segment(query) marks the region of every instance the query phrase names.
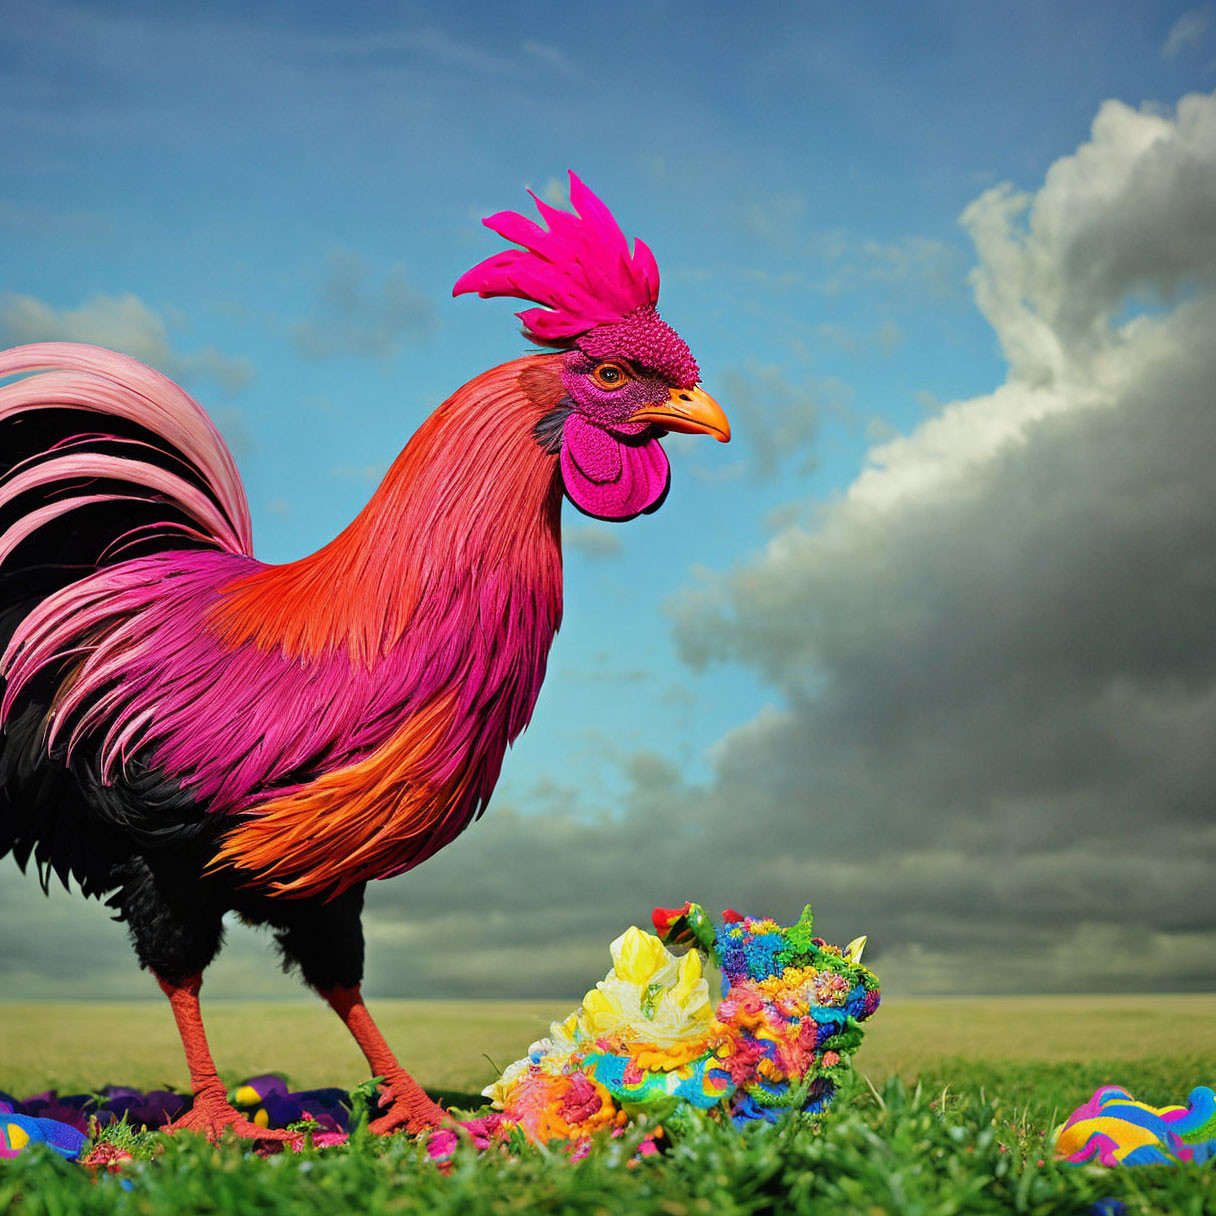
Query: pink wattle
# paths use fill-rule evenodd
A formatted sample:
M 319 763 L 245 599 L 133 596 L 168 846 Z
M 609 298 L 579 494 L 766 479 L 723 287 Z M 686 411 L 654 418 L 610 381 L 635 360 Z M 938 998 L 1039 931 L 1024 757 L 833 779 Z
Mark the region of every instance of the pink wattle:
M 668 461 L 658 440 L 654 438 L 623 440 L 592 424 L 577 413 L 572 413 L 565 422 L 561 455 L 561 469 L 567 494 L 579 509 L 592 516 L 607 520 L 627 520 L 655 505 L 666 491 L 669 470 Z

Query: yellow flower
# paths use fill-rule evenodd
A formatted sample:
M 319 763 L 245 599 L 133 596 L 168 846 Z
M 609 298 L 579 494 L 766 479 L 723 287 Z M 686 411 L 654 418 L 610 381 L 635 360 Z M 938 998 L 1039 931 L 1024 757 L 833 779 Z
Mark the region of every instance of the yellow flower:
M 577 1024 L 583 1036 L 594 1039 L 617 1035 L 624 1041 L 641 1040 L 664 1048 L 684 1039 L 702 1034 L 712 1019 L 712 1008 L 699 954 L 692 950 L 681 958 L 669 952 L 657 937 L 634 927 L 613 942 L 610 948 L 614 962 L 613 971 L 591 991 L 586 994 Z
M 613 973 L 617 978 L 637 984 L 649 984 L 662 972 L 666 972 L 676 959 L 655 936 L 633 926 L 611 944 L 610 949 L 614 962 Z
M 533 1102 L 545 1089 L 544 1077 L 555 1078 L 578 1064 L 596 1041 L 606 1040 L 612 1053 L 633 1055 L 639 1066 L 657 1072 L 685 1066 L 708 1050 L 716 1048 L 723 1031 L 715 1019 L 700 954 L 694 950 L 680 957 L 668 950 L 656 936 L 634 927 L 622 934 L 610 947 L 614 965 L 610 974 L 585 996 L 581 1007 L 563 1021 L 551 1023 L 549 1037 L 533 1045 L 528 1056 L 511 1064 L 497 1081 L 482 1092 L 499 1108 L 512 1108 L 521 1101 Z

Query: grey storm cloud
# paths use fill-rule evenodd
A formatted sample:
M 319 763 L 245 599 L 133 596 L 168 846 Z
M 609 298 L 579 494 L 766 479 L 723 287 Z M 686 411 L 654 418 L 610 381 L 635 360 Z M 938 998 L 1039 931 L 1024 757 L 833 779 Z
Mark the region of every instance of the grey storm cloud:
M 962 216 L 978 252 L 972 286 L 1009 360 L 1008 378 L 988 395 L 948 404 L 907 435 L 879 443 L 846 493 L 778 530 L 748 564 L 702 577 L 667 607 L 690 665 L 743 664 L 771 687 L 774 704 L 715 743 L 709 780 L 694 785 L 660 755 L 630 756 L 610 811 L 556 786 L 522 810 L 503 803 L 422 869 L 368 891 L 369 991 L 383 995 L 575 995 L 607 970 L 606 942 L 657 904 L 700 903 L 793 918 L 808 899 L 829 941 L 868 933 L 870 958 L 890 991 L 1208 990 L 1216 983 L 1216 475 L 1216 97 L 1190 96 L 1171 115 L 1104 103 L 1086 145 L 1055 163 L 1034 195 L 997 187 L 978 198 Z M 126 950 L 118 928 L 89 925 L 80 967 L 97 976 Z M 8 876 L 0 884 L 0 910 L 31 918 Z M 240 939 L 234 965 L 255 974 L 253 939 Z M 41 973 L 34 950 L 19 960 L 30 989 Z
M 1086 146 L 1055 164 L 1034 197 L 999 188 L 977 199 L 962 217 L 978 249 L 976 296 L 1011 361 L 1008 381 L 989 396 L 953 404 L 907 437 L 877 447 L 851 490 L 808 525 L 784 528 L 752 562 L 681 596 L 672 609 L 690 663 L 732 660 L 755 668 L 782 694 L 783 706 L 721 741 L 712 799 L 748 799 L 751 829 L 804 858 L 808 891 L 859 916 L 889 950 L 891 972 L 910 985 L 940 986 L 951 962 L 954 987 L 1022 989 L 1147 980 L 1169 987 L 1210 987 L 1216 980 L 1216 821 L 1216 476 L 1216 291 L 1216 100 L 1185 97 L 1173 118 L 1106 102 Z

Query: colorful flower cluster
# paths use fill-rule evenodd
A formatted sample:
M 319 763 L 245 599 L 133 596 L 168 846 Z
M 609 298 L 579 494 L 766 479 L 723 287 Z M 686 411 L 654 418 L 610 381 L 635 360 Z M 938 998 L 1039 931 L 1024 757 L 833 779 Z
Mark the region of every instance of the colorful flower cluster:
M 716 926 L 699 906 L 686 903 L 682 909 L 654 911 L 657 936 L 633 927 L 610 945 L 614 968 L 573 1013 L 484 1091 L 508 1124 L 518 1125 L 536 1141 L 563 1139 L 579 1144 L 595 1130 L 620 1127 L 632 1113 L 647 1112 L 666 1118 L 683 1103 L 701 1109 L 724 1108 L 738 1124 L 755 1119 L 773 1120 L 784 1110 L 821 1111 L 828 1105 L 864 1034 L 861 1023 L 873 1014 L 881 999 L 877 978 L 860 963 L 864 937 L 839 950 L 814 937 L 809 906 L 793 927 L 728 911 Z M 705 958 L 717 965 L 722 975 L 722 1000 L 714 1007 L 703 971 Z M 692 947 L 681 957 L 667 947 Z

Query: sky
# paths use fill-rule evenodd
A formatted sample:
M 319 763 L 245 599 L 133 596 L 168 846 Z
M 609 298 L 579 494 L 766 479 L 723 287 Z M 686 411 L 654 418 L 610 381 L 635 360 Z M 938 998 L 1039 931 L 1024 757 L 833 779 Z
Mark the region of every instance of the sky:
M 1211 991 L 1216 984 L 1216 476 L 1216 6 L 1148 2 L 872 5 L 345 3 L 173 5 L 9 0 L 0 55 L 0 343 L 82 340 L 129 352 L 179 380 L 216 418 L 246 478 L 258 557 L 279 563 L 313 552 L 349 523 L 416 426 L 460 384 L 525 350 L 510 301 L 450 297 L 458 275 L 502 246 L 479 219 L 529 205 L 525 187 L 560 205 L 572 168 L 657 255 L 663 316 L 686 338 L 735 431 L 729 448 L 696 436 L 671 436 L 672 491 L 659 513 L 622 525 L 597 524 L 564 507 L 567 609 L 532 725 L 510 754 L 487 816 L 422 868 L 369 890 L 367 992 L 383 996 L 555 996 L 581 993 L 605 972 L 612 938 L 683 899 L 791 920 L 810 901 L 822 935 L 841 944 L 860 934 L 887 993 Z M 0 992 L 12 997 L 138 997 L 155 992 L 104 908 L 23 875 L 0 861 Z M 216 995 L 297 995 L 262 936 L 236 923 L 207 988 Z

